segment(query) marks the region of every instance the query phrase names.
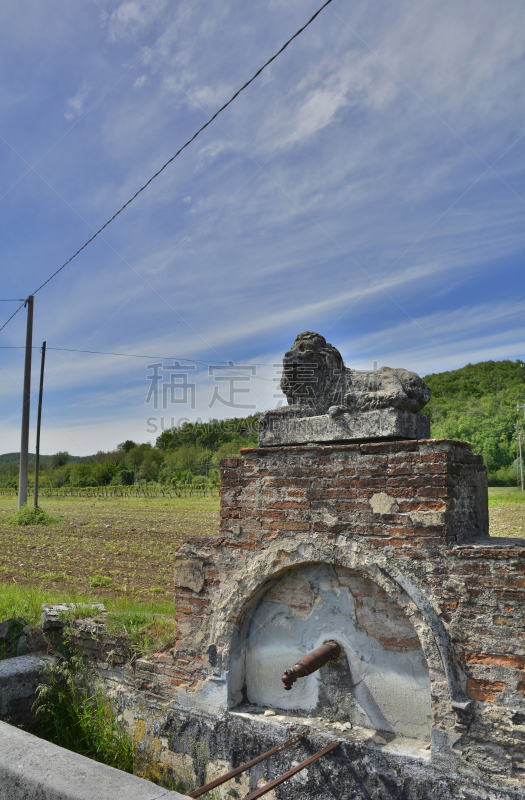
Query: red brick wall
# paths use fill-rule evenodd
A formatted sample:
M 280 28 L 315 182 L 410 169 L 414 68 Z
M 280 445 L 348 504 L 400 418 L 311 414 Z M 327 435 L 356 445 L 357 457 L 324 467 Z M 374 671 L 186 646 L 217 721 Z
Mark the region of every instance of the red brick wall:
M 199 592 L 180 584 L 177 595 L 178 641 L 171 655 L 157 658 L 151 677 L 164 694 L 182 685 L 193 690 L 218 668 L 214 655 L 209 655 L 211 619 L 218 614 L 217 603 L 229 591 L 230 577 L 280 541 L 292 538 L 331 542 L 359 543 L 371 562 L 380 558 L 408 576 L 431 603 L 447 631 L 463 672 L 463 687 L 474 703 L 457 721 L 455 750 L 471 764 L 488 763 L 487 745 L 507 779 L 520 778 L 525 747 L 525 637 L 524 632 L 525 544 L 488 539 L 486 473 L 481 460 L 465 443 L 440 440 L 338 445 L 319 445 L 243 450 L 240 458 L 221 461 L 221 520 L 219 537 L 189 540 L 178 549 L 177 560 L 192 558 L 202 572 L 204 584 Z

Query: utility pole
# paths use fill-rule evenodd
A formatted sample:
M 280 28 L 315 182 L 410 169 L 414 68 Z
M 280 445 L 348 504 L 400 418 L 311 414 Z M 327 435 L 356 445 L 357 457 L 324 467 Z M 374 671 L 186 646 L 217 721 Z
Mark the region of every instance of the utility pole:
M 33 303 L 34 299 L 32 295 L 27 298 L 24 305 L 27 306 L 27 321 L 23 398 L 21 441 L 19 483 L 18 506 L 19 510 L 27 504 L 28 474 L 28 453 L 30 409 L 31 373 L 32 339 L 33 317 Z
M 40 446 L 41 417 L 42 409 L 43 387 L 46 343 L 44 340 L 42 347 L 41 368 L 40 375 L 39 398 L 38 405 L 37 428 L 36 440 L 35 463 L 34 503 L 34 508 L 38 507 L 38 494 L 39 472 Z
M 521 428 L 518 423 L 516 424 L 517 432 L 518 447 L 519 455 L 518 453 L 519 463 L 519 471 L 521 479 L 521 491 L 524 492 L 524 473 L 523 468 L 522 445 L 522 432 Z M 517 407 L 518 414 L 521 408 L 524 412 L 524 421 L 525 419 L 525 404 L 519 404 L 518 402 Z
M 517 473 L 518 483 L 522 482 L 521 483 L 521 491 L 524 492 L 524 477 L 523 468 L 522 445 L 522 432 L 520 427 L 518 423 L 516 425 L 516 433 L 515 437 L 517 442 L 517 460 L 518 464 Z
M 523 491 L 523 457 L 521 453 L 521 430 L 520 433 L 518 441 L 518 446 L 520 450 L 520 463 L 521 483 L 521 491 Z

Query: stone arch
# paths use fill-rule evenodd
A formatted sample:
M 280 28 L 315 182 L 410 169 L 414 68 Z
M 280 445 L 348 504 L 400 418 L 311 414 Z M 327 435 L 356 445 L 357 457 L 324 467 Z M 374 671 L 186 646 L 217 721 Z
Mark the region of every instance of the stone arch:
M 230 574 L 228 582 L 217 603 L 211 632 L 213 640 L 220 644 L 227 675 L 229 690 L 229 708 L 241 702 L 238 693 L 243 681 L 242 671 L 246 668 L 238 654 L 242 651 L 243 628 L 247 618 L 276 583 L 288 573 L 313 565 L 328 565 L 356 571 L 383 589 L 391 600 L 401 608 L 417 634 L 429 671 L 434 716 L 453 724 L 452 709 L 465 709 L 470 702 L 461 689 L 461 678 L 447 633 L 431 603 L 413 581 L 400 571 L 395 573 L 378 552 L 362 546 L 357 541 L 331 542 L 301 542 L 291 538 L 280 540 L 251 558 L 249 572 L 244 568 L 238 570 L 236 575 Z

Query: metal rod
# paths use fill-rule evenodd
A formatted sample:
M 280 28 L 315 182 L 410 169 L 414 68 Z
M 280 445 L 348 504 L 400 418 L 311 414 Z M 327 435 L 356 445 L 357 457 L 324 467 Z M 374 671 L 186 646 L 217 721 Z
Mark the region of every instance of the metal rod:
M 290 690 L 294 682 L 300 677 L 306 677 L 319 669 L 330 661 L 335 659 L 341 654 L 341 648 L 337 643 L 330 641 L 303 657 L 290 669 L 285 671 L 282 677 L 283 686 L 285 690 Z
M 43 385 L 45 360 L 46 344 L 44 340 L 42 347 L 41 367 L 40 376 L 39 397 L 38 404 L 37 427 L 36 440 L 35 463 L 34 501 L 34 508 L 38 507 L 38 494 L 39 472 L 40 450 L 41 413 L 42 411 Z
M 194 790 L 188 794 L 189 797 L 196 798 L 233 778 L 273 755 L 303 739 L 303 734 L 299 734 L 270 750 L 214 780 L 197 789 Z
M 32 338 L 33 322 L 33 296 L 29 296 L 24 304 L 27 306 L 27 320 L 23 397 L 21 439 L 18 500 L 18 508 L 20 509 L 27 504 L 28 476 L 28 453 L 30 409 L 31 375 Z
M 332 742 L 332 743 L 287 772 L 275 779 L 264 785 L 249 795 L 244 798 L 244 800 L 255 800 L 282 783 L 306 767 L 338 746 L 340 742 Z

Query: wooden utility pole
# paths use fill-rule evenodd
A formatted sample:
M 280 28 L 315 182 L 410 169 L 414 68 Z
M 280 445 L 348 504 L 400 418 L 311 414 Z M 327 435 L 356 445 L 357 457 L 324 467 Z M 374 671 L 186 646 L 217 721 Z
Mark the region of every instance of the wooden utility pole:
M 38 406 L 37 427 L 35 461 L 35 472 L 34 495 L 34 508 L 38 507 L 38 494 L 39 472 L 40 448 L 41 415 L 42 409 L 43 387 L 46 343 L 44 340 L 42 347 L 41 367 L 40 376 L 39 397 Z
M 524 492 L 524 472 L 523 468 L 522 445 L 522 432 L 521 428 L 517 422 L 516 424 L 518 444 L 518 449 L 519 467 L 521 479 L 521 491 Z M 525 404 L 519 404 L 518 402 L 517 407 L 518 414 L 521 408 L 524 412 L 524 420 L 525 418 Z
M 516 428 L 516 434 L 517 444 L 518 454 L 517 452 L 518 460 L 518 480 L 521 480 L 521 491 L 524 492 L 524 475 L 523 468 L 522 445 L 522 433 L 521 429 L 517 423 Z
M 31 375 L 32 340 L 33 318 L 33 303 L 34 299 L 31 294 L 24 303 L 27 308 L 27 321 L 23 398 L 21 441 L 19 481 L 18 508 L 20 509 L 27 504 L 28 476 L 28 453 L 30 409 Z

